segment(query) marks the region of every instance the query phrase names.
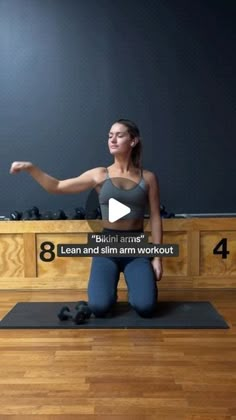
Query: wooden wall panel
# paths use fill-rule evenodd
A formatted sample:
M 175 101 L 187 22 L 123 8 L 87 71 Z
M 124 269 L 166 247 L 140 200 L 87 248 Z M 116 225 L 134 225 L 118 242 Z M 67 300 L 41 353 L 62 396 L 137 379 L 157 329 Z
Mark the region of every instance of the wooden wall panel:
M 17 234 L 11 233 L 13 234 L 1 234 L 0 237 L 0 277 L 6 276 L 7 277 L 24 277 L 24 246 L 23 237 L 21 234 Z
M 0 289 L 30 290 L 41 289 L 50 290 L 69 289 L 86 290 L 91 266 L 92 257 L 56 257 L 56 247 L 58 243 L 79 244 L 87 244 L 87 234 L 92 232 L 91 228 L 87 221 L 67 221 L 0 221 Z M 159 284 L 159 289 L 210 288 L 236 288 L 236 218 L 194 218 L 190 219 L 163 219 L 164 243 L 179 244 L 179 257 L 163 258 L 164 275 L 162 280 Z M 43 261 L 40 255 L 43 242 L 51 242 L 55 248 L 55 258 L 50 262 Z M 126 289 L 123 272 L 120 274 L 119 290 Z M 103 224 L 99 220 L 92 223 L 97 232 L 101 232 Z M 149 222 L 146 222 L 145 231 L 148 235 L 148 241 L 152 242 Z M 47 252 L 46 259 L 50 256 Z
M 236 232 L 224 231 L 219 231 L 215 232 L 201 232 L 200 243 L 201 252 L 200 267 L 200 274 L 203 276 L 236 276 Z
M 171 232 L 167 231 L 169 232 L 164 232 L 163 239 L 163 243 L 170 244 L 177 244 L 179 247 L 179 257 L 163 258 L 163 268 L 166 276 L 177 276 L 175 277 L 187 275 L 187 232 Z

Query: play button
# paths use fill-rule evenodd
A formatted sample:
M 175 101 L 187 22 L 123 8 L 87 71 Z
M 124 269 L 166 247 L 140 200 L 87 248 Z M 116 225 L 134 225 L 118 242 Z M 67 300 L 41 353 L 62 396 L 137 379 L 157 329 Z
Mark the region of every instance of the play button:
M 148 199 L 144 209 L 144 203 L 147 197 L 142 185 L 136 183 L 128 179 L 116 177 L 117 178 L 112 178 L 106 179 L 90 191 L 86 200 L 85 213 L 85 218 L 93 232 L 98 232 L 101 225 L 97 220 L 102 219 L 107 226 L 108 222 L 113 229 L 113 223 L 117 222 L 121 224 L 126 221 L 126 227 L 129 219 L 131 224 L 138 219 L 144 220 L 144 227 L 148 222 L 149 214 L 150 214 L 149 210 Z
M 109 199 L 108 218 L 109 222 L 113 223 L 114 222 L 120 219 L 131 212 L 131 209 L 127 206 L 123 204 L 117 200 L 113 198 L 112 198 L 110 199 Z

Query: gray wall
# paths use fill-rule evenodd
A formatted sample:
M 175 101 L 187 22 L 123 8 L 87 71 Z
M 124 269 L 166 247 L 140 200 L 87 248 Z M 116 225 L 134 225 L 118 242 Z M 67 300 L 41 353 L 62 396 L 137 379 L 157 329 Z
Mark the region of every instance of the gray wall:
M 203 212 L 236 212 L 235 176 L 236 136 L 235 100 L 236 84 L 235 34 L 236 1 L 204 0 L 193 1 L 185 0 L 0 0 L 0 169 L 1 173 L 0 194 L 0 214 L 6 214 L 15 209 L 23 210 L 36 204 L 41 209 L 73 208 L 78 205 L 84 205 L 88 193 L 77 195 L 56 196 L 48 194 L 26 174 L 15 176 L 9 174 L 10 163 L 15 160 L 30 160 L 55 177 L 66 178 L 75 176 L 92 167 L 110 165 L 112 161 L 107 148 L 107 134 L 112 122 L 118 118 L 131 118 L 140 126 L 144 147 L 144 167 L 155 172 L 159 178 L 161 190 L 161 200 L 169 211 L 194 213 Z

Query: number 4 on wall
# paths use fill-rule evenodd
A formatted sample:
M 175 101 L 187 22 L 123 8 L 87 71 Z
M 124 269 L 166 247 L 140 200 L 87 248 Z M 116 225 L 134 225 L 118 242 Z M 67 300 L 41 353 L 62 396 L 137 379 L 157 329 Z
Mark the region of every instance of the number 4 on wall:
M 217 244 L 213 250 L 213 254 L 218 255 L 222 255 L 222 259 L 226 259 L 228 254 L 230 254 L 230 253 L 227 249 L 227 238 L 222 238 L 218 244 Z

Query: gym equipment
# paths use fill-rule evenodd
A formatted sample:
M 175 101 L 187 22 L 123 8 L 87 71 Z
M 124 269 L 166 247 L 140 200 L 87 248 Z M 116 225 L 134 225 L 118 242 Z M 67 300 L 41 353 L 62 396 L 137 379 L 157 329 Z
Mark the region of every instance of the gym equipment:
M 68 306 L 63 306 L 58 314 L 58 318 L 62 321 L 68 320 L 70 319 L 76 324 L 80 324 L 84 323 L 87 319 L 89 319 L 92 313 L 92 312 L 89 308 L 87 302 L 83 301 L 78 301 L 75 307 L 77 313 L 73 314 Z
M 68 219 L 73 220 L 81 220 L 85 219 L 85 211 L 83 207 L 76 207 L 75 209 L 67 214 L 68 215 Z
M 97 213 L 96 209 L 92 210 L 91 210 L 86 213 L 86 220 L 95 220 L 97 217 Z
M 27 211 L 24 211 L 22 216 L 22 220 L 31 220 L 31 216 L 32 216 L 30 211 L 29 210 L 25 210 Z
M 65 213 L 62 209 L 60 209 L 58 210 L 53 212 L 53 220 L 66 220 L 67 218 L 66 214 Z
M 43 212 L 41 216 L 41 220 L 53 220 L 53 212 L 51 211 L 46 211 L 44 212 Z
M 92 312 L 88 305 L 89 304 L 85 301 L 80 301 L 76 304 L 75 309 L 78 311 L 75 317 L 76 320 L 81 320 L 79 319 L 85 320 L 90 318 L 92 314 Z M 77 321 L 76 323 L 78 323 Z
M 40 215 L 38 207 L 34 206 L 33 207 L 29 209 L 24 211 L 25 212 L 13 211 L 10 215 L 10 220 L 40 220 Z
M 58 314 L 58 318 L 62 321 L 70 319 L 72 319 L 73 315 L 70 310 L 68 306 L 63 306 Z
M 85 216 L 87 220 L 103 219 L 102 218 L 102 216 L 100 206 L 96 207 L 98 208 L 91 209 L 87 209 L 86 215 Z
M 10 220 L 16 221 L 17 220 L 21 220 L 22 214 L 22 212 L 16 211 L 17 210 L 13 211 L 10 215 Z
M 40 220 L 40 218 L 39 209 L 35 206 L 23 212 L 22 219 L 23 220 Z
M 41 217 L 38 207 L 34 206 L 30 209 L 31 216 L 31 220 L 40 220 Z
M 45 211 L 41 216 L 41 220 L 66 220 L 67 218 L 66 214 L 65 213 L 62 209 L 60 209 L 56 211 Z
M 78 301 L 75 306 L 75 307 L 77 310 L 79 306 L 82 305 L 88 305 L 86 301 Z
M 160 214 L 162 218 L 171 218 L 175 217 L 175 214 L 173 213 L 169 213 L 167 212 L 165 207 L 164 205 L 160 205 Z

